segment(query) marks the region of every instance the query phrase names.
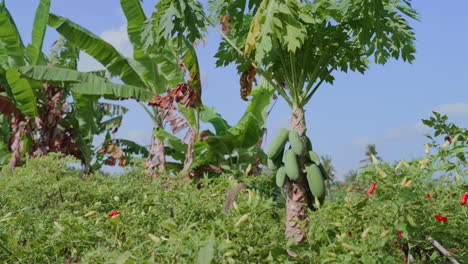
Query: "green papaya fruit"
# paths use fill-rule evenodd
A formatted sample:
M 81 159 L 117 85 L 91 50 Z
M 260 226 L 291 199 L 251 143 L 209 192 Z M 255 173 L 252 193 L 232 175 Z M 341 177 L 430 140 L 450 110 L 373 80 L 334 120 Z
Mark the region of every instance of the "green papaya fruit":
M 286 179 L 286 174 L 285 167 L 283 166 L 279 168 L 276 173 L 276 182 L 277 186 L 281 188 L 282 187 L 285 185 Z
M 304 150 L 304 146 L 299 135 L 296 131 L 292 130 L 288 132 L 290 133 L 289 134 L 288 138 L 292 149 L 296 155 L 300 156 L 303 154 Z
M 268 167 L 268 168 L 272 170 L 276 170 L 280 167 L 283 166 L 283 157 L 284 153 L 282 150 L 281 152 L 277 157 L 273 158 L 268 158 L 268 163 L 267 161 Z
M 267 153 L 270 158 L 273 159 L 279 155 L 284 151 L 284 147 L 288 139 L 289 134 L 289 130 L 285 128 L 281 128 L 272 140 L 269 146 Z
M 284 162 L 285 164 L 285 170 L 288 177 L 292 180 L 297 180 L 300 176 L 300 170 L 296 155 L 292 149 L 290 149 L 285 152 Z
M 306 167 L 308 185 L 313 195 L 314 196 L 319 198 L 325 195 L 325 184 L 322 175 L 321 171 L 317 165 L 313 164 Z
M 318 166 L 321 164 L 320 159 L 317 153 L 312 151 L 309 151 L 307 155 L 307 158 L 312 162 Z

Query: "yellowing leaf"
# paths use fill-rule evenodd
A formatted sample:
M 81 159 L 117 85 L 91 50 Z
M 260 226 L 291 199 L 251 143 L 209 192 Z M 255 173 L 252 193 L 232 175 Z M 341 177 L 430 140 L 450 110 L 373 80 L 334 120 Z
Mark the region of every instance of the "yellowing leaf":
M 158 237 L 150 233 L 148 235 L 153 242 L 157 244 L 159 244 L 161 242 L 161 238 Z
M 428 159 L 423 159 L 418 162 L 420 166 L 420 170 L 424 170 L 427 166 L 430 160 Z
M 64 227 L 59 224 L 58 222 L 54 221 L 54 223 L 53 223 L 56 230 L 60 231 L 60 232 L 64 231 Z
M 352 250 L 355 248 L 351 245 L 347 243 L 341 243 L 342 246 L 347 249 L 351 251 Z
M 380 168 L 376 166 L 375 167 L 375 168 L 378 174 L 384 178 L 387 177 L 387 174 Z
M 451 142 L 450 141 L 446 141 L 442 146 L 442 149 L 448 149 L 449 145 L 450 147 Z
M 368 237 L 368 234 L 372 227 L 367 227 L 369 228 L 366 228 L 363 232 L 361 236 L 364 240 L 365 239 Z
M 414 180 L 410 180 L 406 182 L 403 187 L 412 187 L 413 181 Z
M 87 217 L 95 215 L 97 212 L 98 211 L 91 211 L 87 213 L 83 216 Z
M 244 214 L 234 225 L 236 227 L 247 221 L 251 214 L 249 212 L 248 214 Z
M 385 230 L 381 233 L 381 237 L 385 237 L 391 232 L 389 230 Z

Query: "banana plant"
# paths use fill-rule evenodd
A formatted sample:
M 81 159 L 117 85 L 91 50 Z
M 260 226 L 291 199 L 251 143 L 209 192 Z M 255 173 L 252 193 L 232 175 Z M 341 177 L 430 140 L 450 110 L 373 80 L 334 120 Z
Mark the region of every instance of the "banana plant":
M 35 157 L 45 155 L 50 152 L 60 152 L 73 155 L 82 161 L 88 173 L 93 167 L 91 163 L 95 154 L 92 150 L 92 141 L 95 135 L 118 130 L 123 115 L 126 110 L 120 106 L 106 103 L 99 103 L 96 96 L 82 95 L 65 88 L 61 82 L 49 82 L 41 78 L 32 79 L 22 73 L 31 67 L 38 67 L 76 70 L 79 50 L 63 39 L 58 40 L 49 56 L 45 55 L 42 50 L 47 23 L 49 18 L 50 0 L 41 0 L 37 9 L 32 34 L 32 43 L 25 47 L 13 20 L 3 0 L 0 5 L 0 116 L 2 123 L 0 135 L 0 151 L 1 155 L 0 166 L 8 163 L 11 168 L 18 165 L 25 156 Z M 74 98 L 71 102 L 66 99 L 70 97 Z M 99 73 L 92 73 L 96 78 Z
M 291 108 L 290 129 L 296 131 L 300 136 L 303 144 L 306 144 L 306 125 L 304 108 L 324 83 L 333 84 L 334 74 L 339 71 L 345 72 L 349 70 L 364 73 L 369 65 L 369 59 L 373 58 L 375 63 L 384 64 L 391 58 L 413 62 L 415 49 L 413 42 L 415 38 L 408 21 L 417 18 L 417 13 L 411 6 L 411 2 L 404 0 L 367 0 L 333 1 L 325 0 L 311 1 L 289 0 L 267 0 L 241 1 L 211 0 L 209 5 L 213 15 L 207 19 L 216 29 L 223 38 L 216 56 L 218 60 L 217 65 L 222 66 L 234 62 L 238 64 L 238 69 L 244 79 L 251 80 L 253 75 L 258 74 L 264 77 Z M 309 223 L 307 212 L 308 205 L 313 204 L 304 169 L 305 157 L 299 157 L 301 176 L 296 180 L 288 180 L 285 187 L 286 200 L 286 236 L 300 243 L 305 242 L 307 226 L 298 223 Z M 242 94 L 249 93 L 249 85 L 242 85 Z M 217 29 L 217 23 L 221 23 L 223 30 Z
M 262 141 L 263 133 L 263 128 L 267 119 L 267 110 L 270 105 L 274 91 L 272 87 L 267 84 L 262 84 L 253 89 L 252 94 L 252 100 L 249 102 L 244 114 L 236 125 L 232 126 L 217 113 L 215 109 L 202 104 L 200 111 L 200 121 L 213 125 L 214 131 L 206 130 L 200 132 L 200 137 L 193 143 L 194 159 L 190 167 L 193 176 L 185 178 L 187 179 L 200 176 L 209 171 L 219 173 L 226 169 L 241 169 L 246 170 L 248 167 L 253 168 L 261 164 L 266 164 L 266 155 L 257 143 Z M 167 154 L 171 156 L 176 162 L 171 164 L 172 168 L 178 169 L 183 168 L 187 150 L 189 152 L 189 144 L 181 143 L 180 139 L 164 130 L 159 129 L 154 131 L 155 136 L 162 140 L 168 148 Z
M 195 142 L 199 131 L 199 114 L 201 103 L 201 83 L 197 57 L 192 44 L 203 38 L 205 30 L 205 22 L 200 14 L 204 12 L 200 2 L 192 0 L 183 2 L 165 1 L 159 1 L 156 5 L 156 10 L 149 18 L 145 15 L 139 0 L 120 0 L 122 10 L 127 20 L 127 33 L 134 50 L 132 58 L 125 57 L 121 54 L 111 45 L 92 33 L 67 19 L 53 14 L 49 15 L 49 25 L 74 45 L 100 62 L 111 76 L 119 78 L 123 83 L 133 89 L 138 88 L 145 96 L 123 96 L 113 93 L 122 91 L 109 90 L 104 87 L 95 89 L 91 83 L 79 83 L 79 80 L 67 80 L 74 82 L 73 86 L 79 93 L 112 96 L 117 99 L 131 97 L 137 100 L 152 120 L 155 129 L 163 129 L 168 115 L 173 116 L 171 111 L 167 111 L 174 100 L 179 103 L 177 109 L 183 115 L 190 126 L 191 135 L 189 142 Z M 158 166 L 161 171 L 165 171 L 165 164 L 164 145 L 157 137 L 153 137 L 147 164 L 150 169 Z M 192 152 L 188 150 L 185 165 L 186 171 L 193 160 Z M 175 86 L 183 96 L 172 97 Z M 152 94 L 153 100 L 148 100 L 146 94 Z M 169 106 L 167 100 L 171 101 Z

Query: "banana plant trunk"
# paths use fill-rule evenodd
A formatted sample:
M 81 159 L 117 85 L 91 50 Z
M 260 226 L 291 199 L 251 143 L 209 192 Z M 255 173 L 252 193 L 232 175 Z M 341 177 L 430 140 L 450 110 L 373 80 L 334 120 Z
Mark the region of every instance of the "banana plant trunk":
M 155 178 L 159 175 L 155 171 L 157 167 L 159 171 L 161 173 L 162 173 L 166 171 L 166 163 L 164 146 L 164 142 L 158 139 L 155 135 L 151 135 L 151 140 L 149 152 L 149 156 L 147 157 L 146 162 L 147 172 Z
M 294 181 L 288 180 L 286 187 L 286 231 L 285 231 L 287 239 L 293 239 L 298 243 L 304 243 L 307 239 L 306 235 L 307 233 L 307 224 L 310 220 L 307 215 L 308 205 L 311 201 L 310 200 L 307 181 L 305 173 L 305 157 L 298 157 L 298 162 L 301 169 L 300 170 L 301 174 L 298 180 Z M 303 144 L 306 144 L 306 127 L 304 109 L 301 107 L 293 105 L 290 121 L 290 129 L 296 131 L 301 138 Z

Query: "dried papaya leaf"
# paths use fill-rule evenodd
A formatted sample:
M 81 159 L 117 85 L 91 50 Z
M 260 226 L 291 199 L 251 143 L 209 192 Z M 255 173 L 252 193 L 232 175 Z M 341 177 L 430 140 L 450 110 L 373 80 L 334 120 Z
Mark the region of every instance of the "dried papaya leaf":
M 241 74 L 240 81 L 240 94 L 242 99 L 246 101 L 248 101 L 248 100 L 247 96 L 251 94 L 252 88 L 252 83 L 256 81 L 255 77 L 256 73 L 256 69 L 254 67 L 250 67 L 249 69 Z
M 221 18 L 220 22 L 222 26 L 222 32 L 225 34 L 229 34 L 231 32 L 230 21 L 231 23 L 230 17 L 226 12 Z

